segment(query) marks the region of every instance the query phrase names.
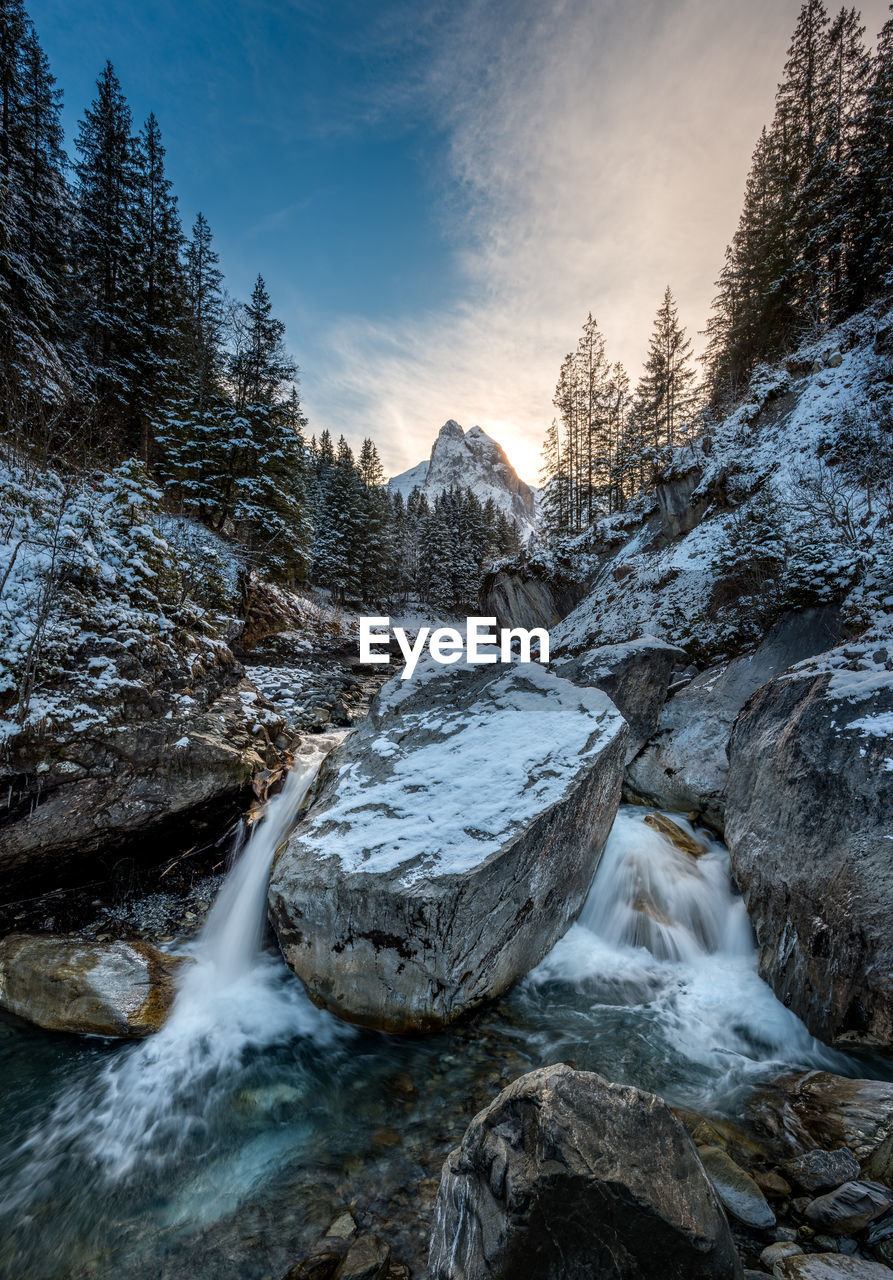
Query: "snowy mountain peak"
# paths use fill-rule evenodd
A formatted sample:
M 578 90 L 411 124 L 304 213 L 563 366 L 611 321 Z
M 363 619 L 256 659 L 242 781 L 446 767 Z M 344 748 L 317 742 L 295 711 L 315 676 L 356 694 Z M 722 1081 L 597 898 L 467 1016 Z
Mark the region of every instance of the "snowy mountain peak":
M 401 492 L 405 498 L 418 486 L 430 500 L 450 488 L 467 488 L 472 490 L 482 503 L 491 498 L 501 510 L 514 519 L 525 542 L 536 530 L 535 495 L 528 485 L 518 477 L 501 446 L 479 426 L 474 426 L 466 433 L 456 420 L 449 419 L 442 426 L 432 448 L 430 459 L 391 479 L 388 484 L 391 492 Z

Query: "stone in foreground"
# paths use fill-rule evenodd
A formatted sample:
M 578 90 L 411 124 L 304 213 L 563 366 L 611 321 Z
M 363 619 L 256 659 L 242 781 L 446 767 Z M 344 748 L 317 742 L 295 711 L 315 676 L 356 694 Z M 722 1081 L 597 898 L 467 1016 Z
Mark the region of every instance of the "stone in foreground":
M 757 1230 L 765 1231 L 775 1226 L 776 1218 L 761 1189 L 752 1177 L 737 1165 L 725 1151 L 713 1146 L 703 1146 L 697 1150 L 704 1168 L 725 1208 L 742 1223 Z
M 773 1273 L 777 1280 L 889 1280 L 890 1270 L 881 1264 L 863 1259 L 837 1254 L 814 1254 L 786 1258 L 775 1263 Z
M 805 1071 L 786 1074 L 759 1089 L 747 1104 L 747 1118 L 779 1158 L 786 1159 L 817 1147 L 836 1153 L 846 1147 L 855 1157 L 864 1177 L 893 1185 L 893 1083 L 878 1080 L 845 1078 L 827 1072 Z
M 741 1280 L 741 1268 L 725 1217 L 684 1127 L 661 1100 L 630 1087 L 612 1085 L 598 1076 L 560 1064 L 531 1073 L 514 1082 L 472 1121 L 459 1147 L 445 1161 L 436 1207 L 429 1262 L 432 1280 L 654 1280 Z
M 410 680 L 391 679 L 361 726 L 324 764 L 316 801 L 275 862 L 270 889 L 270 915 L 285 957 L 315 1002 L 349 1021 L 391 1032 L 435 1030 L 503 992 L 537 963 L 574 922 L 583 904 L 618 805 L 627 733 L 622 717 L 602 691 L 577 687 L 536 663 L 468 667 L 442 666 L 428 658 Z
M 0 939 L 0 1007 L 49 1030 L 110 1037 L 141 1038 L 160 1030 L 174 1001 L 177 969 L 187 960 L 169 955 L 141 941 L 118 941 L 102 944 L 77 938 L 12 934 Z

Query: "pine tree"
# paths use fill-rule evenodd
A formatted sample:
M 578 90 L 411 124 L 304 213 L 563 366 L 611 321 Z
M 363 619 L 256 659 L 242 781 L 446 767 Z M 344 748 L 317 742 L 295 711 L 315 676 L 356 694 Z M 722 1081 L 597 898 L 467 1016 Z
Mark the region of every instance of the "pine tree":
M 652 447 L 656 452 L 666 445 L 672 446 L 679 441 L 684 427 L 694 415 L 697 399 L 694 388 L 696 374 L 693 367 L 692 346 L 678 320 L 678 308 L 668 285 L 657 313 L 642 376 L 636 391 L 643 422 L 648 424 Z
M 135 215 L 139 186 L 135 144 L 131 134 L 131 114 L 110 61 L 97 81 L 97 96 L 80 123 L 76 143 L 79 158 L 75 167 L 79 183 L 76 235 L 76 289 L 85 354 L 91 368 L 97 420 L 109 445 L 118 456 L 135 449 L 140 441 L 130 425 L 121 426 L 133 401 L 133 368 L 140 334 L 132 319 L 131 307 L 138 292 L 135 247 Z
M 67 324 L 67 261 L 71 211 L 62 145 L 61 98 L 29 17 L 19 0 L 0 0 L 0 426 L 32 431 L 44 418 L 46 405 L 59 401 L 68 387 L 70 358 Z
M 183 337 L 183 356 L 184 372 L 197 408 L 201 413 L 206 399 L 214 397 L 220 390 L 221 352 L 223 317 L 222 273 L 219 268 L 219 257 L 213 247 L 211 230 L 203 214 L 198 212 L 185 253 L 185 280 L 187 321 Z
M 877 290 L 893 285 L 893 17 L 882 28 L 870 70 L 870 77 L 861 106 L 853 148 L 854 168 L 850 214 L 850 251 L 846 265 L 846 296 L 851 310 L 858 310 Z
M 181 260 L 182 236 L 176 198 L 164 170 L 164 149 L 155 115 L 149 115 L 136 146 L 137 191 L 134 215 L 134 252 L 135 286 L 131 317 L 139 335 L 134 359 L 133 398 L 130 408 L 137 423 L 140 456 L 148 462 L 156 428 L 182 388 L 182 352 L 186 314 L 185 283 Z
M 336 602 L 343 604 L 347 599 L 357 599 L 361 592 L 361 558 L 363 503 L 363 486 L 350 448 L 342 435 L 332 462 L 327 460 L 317 490 L 315 532 L 312 561 L 313 582 L 329 588 Z
M 272 315 L 272 304 L 262 276 L 258 275 L 250 300 L 234 316 L 234 348 L 230 362 L 230 376 L 234 386 L 234 399 L 238 408 L 243 409 L 248 405 L 271 405 L 283 384 L 295 378 L 297 368 L 284 349 L 285 324 Z
M 865 29 L 855 9 L 843 8 L 828 29 L 829 114 L 826 133 L 823 181 L 824 201 L 820 213 L 820 251 L 824 259 L 827 297 L 825 319 L 833 325 L 851 313 L 855 299 L 851 290 L 849 260 L 853 254 L 854 210 L 858 204 L 856 151 L 859 137 L 859 124 L 870 76 L 871 60 L 863 41 Z

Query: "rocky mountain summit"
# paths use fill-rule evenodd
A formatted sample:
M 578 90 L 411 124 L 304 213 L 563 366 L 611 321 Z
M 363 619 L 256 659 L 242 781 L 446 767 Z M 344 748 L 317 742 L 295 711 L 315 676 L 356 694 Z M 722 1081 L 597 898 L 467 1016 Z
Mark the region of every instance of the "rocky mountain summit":
M 483 504 L 492 499 L 498 508 L 513 519 L 518 526 L 523 541 L 528 541 L 537 528 L 535 493 L 516 473 L 500 445 L 478 425 L 466 431 L 454 420 L 450 419 L 442 426 L 428 459 L 388 481 L 391 492 L 400 492 L 406 498 L 417 487 L 432 501 L 439 494 L 453 488 L 469 488 Z

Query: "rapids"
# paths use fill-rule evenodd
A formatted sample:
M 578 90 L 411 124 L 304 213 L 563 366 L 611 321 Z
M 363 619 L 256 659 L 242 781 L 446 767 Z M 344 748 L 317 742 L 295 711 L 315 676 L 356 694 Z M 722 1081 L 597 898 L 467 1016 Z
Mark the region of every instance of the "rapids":
M 818 1044 L 758 977 L 756 949 L 742 901 L 732 888 L 725 847 L 675 814 L 671 818 L 705 850 L 694 858 L 644 822 L 647 810 L 621 807 L 580 920 L 513 993 L 466 1025 L 427 1040 L 404 1040 L 355 1031 L 314 1008 L 264 936 L 266 884 L 272 859 L 308 792 L 323 752 L 301 759 L 234 862 L 197 942 L 171 1017 L 158 1035 L 137 1044 L 92 1042 L 42 1033 L 6 1018 L 0 1025 L 0 1054 L 7 1088 L 0 1104 L 0 1272 L 29 1278 L 196 1277 L 247 1280 L 282 1273 L 346 1203 L 388 1235 L 398 1255 L 415 1262 L 424 1255 L 426 1215 L 440 1163 L 473 1114 L 511 1078 L 542 1063 L 566 1060 L 706 1112 L 735 1114 L 745 1090 L 788 1066 L 814 1066 L 860 1075 L 860 1066 Z

